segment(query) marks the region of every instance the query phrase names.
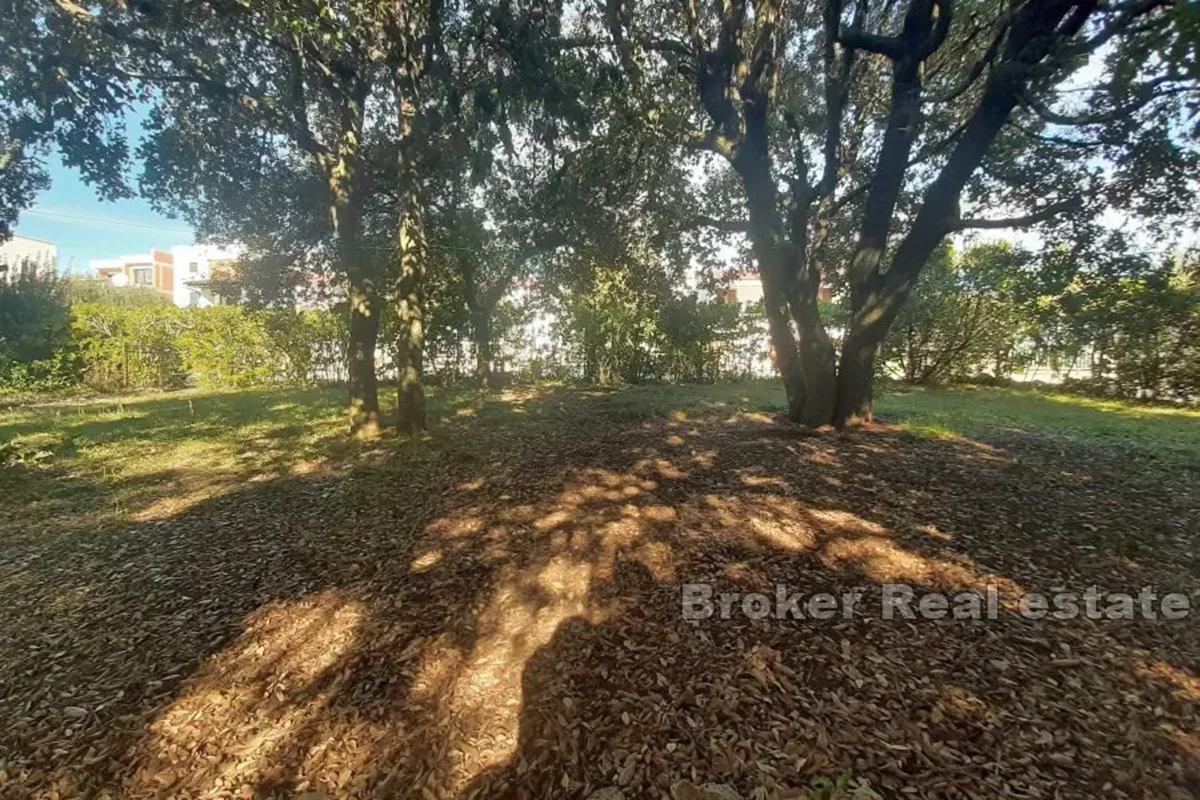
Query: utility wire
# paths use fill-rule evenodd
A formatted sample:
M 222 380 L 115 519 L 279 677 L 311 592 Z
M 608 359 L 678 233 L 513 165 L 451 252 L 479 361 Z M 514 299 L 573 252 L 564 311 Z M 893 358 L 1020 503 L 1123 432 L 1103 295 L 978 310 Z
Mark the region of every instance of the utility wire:
M 61 212 L 37 209 L 27 209 L 24 213 L 88 222 L 117 226 L 192 235 L 192 231 L 148 224 L 131 222 L 72 214 Z

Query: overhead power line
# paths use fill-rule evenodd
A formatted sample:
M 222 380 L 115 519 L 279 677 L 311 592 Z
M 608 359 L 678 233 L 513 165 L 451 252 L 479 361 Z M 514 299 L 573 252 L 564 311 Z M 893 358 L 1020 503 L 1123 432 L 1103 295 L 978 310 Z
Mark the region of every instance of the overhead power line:
M 194 231 L 183 229 L 143 223 L 131 222 L 97 217 L 93 217 L 39 209 L 28 209 L 23 213 L 106 225 L 174 233 L 192 236 Z

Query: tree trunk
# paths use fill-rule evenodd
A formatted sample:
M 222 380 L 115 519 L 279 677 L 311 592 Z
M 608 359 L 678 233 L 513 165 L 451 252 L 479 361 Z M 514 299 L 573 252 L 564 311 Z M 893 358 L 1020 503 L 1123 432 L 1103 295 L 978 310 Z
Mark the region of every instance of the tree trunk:
M 788 303 L 798 334 L 799 366 L 805 393 L 804 405 L 798 417 L 793 415 L 794 420 L 812 427 L 819 427 L 833 423 L 836 404 L 836 355 L 832 342 L 819 317 L 816 287 L 809 290 L 806 286 L 802 291 L 793 291 Z
M 837 403 L 834 419 L 835 424 L 840 428 L 871 421 L 872 417 L 871 405 L 875 364 L 880 342 L 871 340 L 871 336 L 853 332 L 848 334 L 844 342 L 837 376 Z
M 331 170 L 330 187 L 333 198 L 332 209 L 340 267 L 348 277 L 348 298 L 350 309 L 349 332 L 349 412 L 352 435 L 361 438 L 372 438 L 378 435 L 380 426 L 375 355 L 382 307 L 377 286 L 372 275 L 372 263 L 365 257 L 361 242 L 361 208 L 354 189 L 356 159 L 347 152 Z
M 399 240 L 401 275 L 399 286 L 397 350 L 398 388 L 397 428 L 402 433 L 412 434 L 426 429 L 426 401 L 422 382 L 424 346 L 424 229 L 415 205 L 403 217 L 400 223 Z
M 490 309 L 477 307 L 471 311 L 472 321 L 472 335 L 475 352 L 475 376 L 481 387 L 487 388 L 491 384 L 493 359 L 491 343 L 491 328 Z
M 873 288 L 862 287 L 854 298 L 851 318 L 838 365 L 837 402 L 832 423 L 839 428 L 873 420 L 871 407 L 875 364 L 882 344 L 910 289 L 910 284 L 905 286 L 877 286 Z
M 352 434 L 361 438 L 371 438 L 378 435 L 380 426 L 376 366 L 376 351 L 382 306 L 369 279 L 365 279 L 360 269 L 351 272 L 349 292 L 350 309 L 349 338 L 349 410 Z
M 423 72 L 418 32 L 421 21 L 415 5 L 396 3 L 405 30 L 397 74 L 398 174 L 400 193 L 397 245 L 399 260 L 397 357 L 398 384 L 397 427 L 400 433 L 413 434 L 426 429 L 426 401 L 423 384 L 425 273 L 427 258 L 427 245 L 417 152 L 419 146 L 416 125 L 418 102 L 418 76 Z
M 835 407 L 835 355 L 832 343 L 819 318 L 817 281 L 804 269 L 804 247 L 788 240 L 765 147 L 765 138 L 751 137 L 743 143 L 734 165 L 742 179 L 747 195 L 751 245 L 758 264 L 775 363 L 784 383 L 791 420 L 813 427 L 827 425 L 832 421 Z

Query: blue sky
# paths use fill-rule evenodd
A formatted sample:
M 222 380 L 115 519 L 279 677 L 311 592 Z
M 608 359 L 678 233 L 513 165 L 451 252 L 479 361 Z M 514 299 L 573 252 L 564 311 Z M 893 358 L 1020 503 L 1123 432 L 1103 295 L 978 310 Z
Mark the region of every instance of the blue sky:
M 193 244 L 195 237 L 186 223 L 155 213 L 147 202 L 139 198 L 110 202 L 99 199 L 94 190 L 83 182 L 76 171 L 64 166 L 56 153 L 46 162 L 52 181 L 51 188 L 41 194 L 35 206 L 21 214 L 15 234 L 56 242 L 59 252 L 60 273 L 89 274 L 89 260 L 149 251 L 153 247 L 165 249 L 176 245 Z
M 59 246 L 59 272 L 65 275 L 90 275 L 89 261 L 96 258 L 113 258 L 120 254 L 149 252 L 151 247 L 165 249 L 179 245 L 191 245 L 196 239 L 189 224 L 154 212 L 143 198 L 109 201 L 100 199 L 75 170 L 64 166 L 56 151 L 45 163 L 53 184 L 37 198 L 35 206 L 21 214 L 16 229 L 16 234 L 54 242 Z M 133 105 L 125 114 L 124 126 L 133 151 L 142 139 L 143 125 L 149 107 Z M 142 167 L 135 156 L 130 171 L 131 184 L 136 184 L 137 171 Z

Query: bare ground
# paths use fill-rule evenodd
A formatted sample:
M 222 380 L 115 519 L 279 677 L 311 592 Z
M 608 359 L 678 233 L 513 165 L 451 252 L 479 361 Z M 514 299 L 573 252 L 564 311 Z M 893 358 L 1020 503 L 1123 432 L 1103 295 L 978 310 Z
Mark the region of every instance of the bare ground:
M 721 412 L 648 419 L 613 414 L 577 395 L 517 398 L 504 419 L 457 419 L 420 443 L 388 443 L 306 469 L 299 467 L 135 516 L 130 524 L 92 526 L 85 509 L 40 520 L 9 507 L 0 559 L 0 795 L 19 797 L 583 797 L 599 787 L 621 785 L 629 797 L 660 797 L 677 778 L 730 783 L 747 796 L 790 797 L 818 776 L 856 775 L 884 798 L 1200 798 L 1200 639 L 1194 617 L 1181 622 L 1025 620 L 1007 611 L 997 621 L 888 621 L 869 611 L 850 620 L 681 620 L 680 585 L 712 581 L 720 591 L 772 591 L 777 582 L 807 594 L 867 587 L 866 610 L 887 581 L 953 593 L 994 585 L 1008 605 L 1022 592 L 1082 588 L 1194 590 L 1200 510 L 1195 474 L 1133 474 L 1113 454 L 1050 447 L 1033 435 L 994 441 L 920 439 L 884 426 L 846 436 L 806 436 L 770 416 Z M 80 485 L 77 494 L 101 509 L 105 491 Z M 33 481 L 12 467 L 0 481 Z M 182 478 L 162 475 L 163 495 Z

